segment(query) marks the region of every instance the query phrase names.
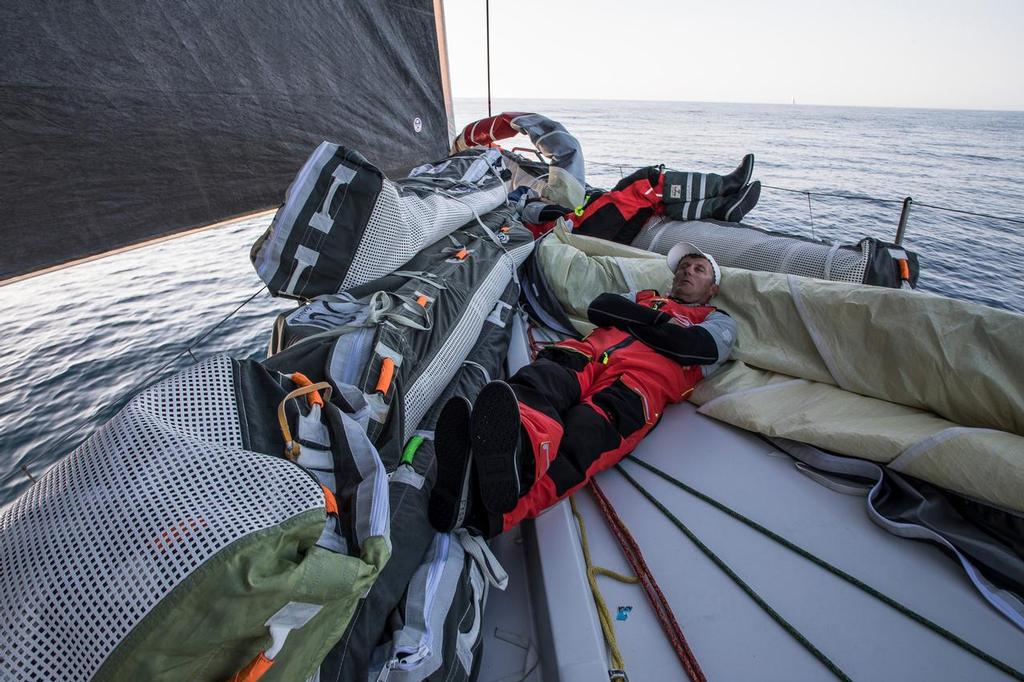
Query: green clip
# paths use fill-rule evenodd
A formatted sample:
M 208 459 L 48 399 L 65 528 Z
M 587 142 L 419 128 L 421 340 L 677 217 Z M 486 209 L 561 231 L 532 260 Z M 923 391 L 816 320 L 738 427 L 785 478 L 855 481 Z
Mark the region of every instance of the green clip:
M 576 216 L 583 216 L 584 212 L 584 206 L 580 205 L 582 206 L 575 207 L 574 212 Z
M 414 435 L 407 443 L 403 451 L 400 462 L 404 464 L 412 464 L 416 453 L 418 449 L 425 439 L 422 435 Z
M 602 355 L 601 359 L 601 363 L 605 365 L 607 365 L 609 361 L 609 353 L 605 351 Z

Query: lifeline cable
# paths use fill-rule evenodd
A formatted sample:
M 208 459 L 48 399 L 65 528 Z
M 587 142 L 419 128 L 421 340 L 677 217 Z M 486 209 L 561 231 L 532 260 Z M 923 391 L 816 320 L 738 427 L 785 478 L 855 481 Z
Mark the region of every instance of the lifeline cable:
M 240 304 L 226 316 L 206 331 L 198 336 L 183 350 L 166 363 L 156 370 L 148 375 L 140 384 L 139 388 L 132 392 L 133 394 L 146 387 L 148 381 L 186 354 L 192 355 L 191 351 L 200 343 L 232 317 L 245 306 L 257 297 L 268 286 L 264 284 Z
M 639 492 L 645 497 L 671 522 L 680 530 L 721 570 L 756 603 L 768 615 L 820 662 L 837 678 L 846 682 L 853 682 L 851 678 L 844 672 L 825 654 L 812 643 L 794 626 L 773 608 L 717 555 L 698 538 L 690 529 L 659 501 L 645 489 L 617 463 L 615 469 Z
M 226 316 L 210 328 L 196 337 L 182 350 L 162 366 L 147 375 L 128 395 L 133 396 L 148 386 L 152 379 L 186 354 L 190 355 L 194 361 L 198 362 L 193 354 L 192 350 L 260 294 L 268 286 L 265 284 L 257 290 L 242 302 Z M 59 450 L 62 445 L 82 431 L 89 423 L 84 423 L 63 437 L 52 447 L 45 454 L 51 454 Z M 36 478 L 28 471 L 27 464 L 33 463 L 31 462 L 21 464 L 21 469 L 28 478 L 34 482 Z M 4 479 L 5 482 L 13 476 Z
M 670 606 L 647 564 L 638 544 L 593 477 L 589 482 L 591 491 L 623 553 L 637 577 L 663 629 L 689 678 L 693 682 L 706 682 L 706 678 L 678 623 Z
M 853 195 L 819 191 L 803 190 L 780 186 L 776 186 L 762 183 L 762 187 L 787 192 L 812 196 L 820 196 L 877 203 L 903 204 L 903 199 L 889 199 L 864 195 Z M 922 207 L 947 212 L 1024 225 L 1024 218 L 1020 218 L 988 214 L 920 202 L 914 200 L 914 207 Z M 622 170 L 632 168 L 632 166 L 587 160 L 587 164 L 610 167 L 619 169 L 621 175 Z
M 964 650 L 1017 680 L 1024 680 L 1024 673 L 972 645 L 950 631 L 835 566 L 716 500 L 633 455 L 627 455 L 628 459 L 655 474 L 666 481 L 703 501 L 787 548 L 879 600 L 911 619 L 926 627 Z

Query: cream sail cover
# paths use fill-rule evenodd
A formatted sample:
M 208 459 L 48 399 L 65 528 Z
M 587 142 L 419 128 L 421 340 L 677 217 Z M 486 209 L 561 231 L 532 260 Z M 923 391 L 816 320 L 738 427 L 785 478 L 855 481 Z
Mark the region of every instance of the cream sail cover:
M 738 323 L 733 365 L 698 386 L 691 398 L 703 413 L 750 430 L 809 443 L 823 449 L 888 464 L 892 468 L 952 490 L 1024 512 L 1024 385 L 1016 378 L 1024 364 L 1024 316 L 925 293 L 822 281 L 788 275 L 723 268 L 723 285 L 713 304 L 730 313 Z M 570 233 L 560 227 L 538 245 L 538 259 L 556 296 L 580 333 L 592 329 L 585 316 L 587 305 L 598 293 L 667 288 L 672 277 L 661 255 Z

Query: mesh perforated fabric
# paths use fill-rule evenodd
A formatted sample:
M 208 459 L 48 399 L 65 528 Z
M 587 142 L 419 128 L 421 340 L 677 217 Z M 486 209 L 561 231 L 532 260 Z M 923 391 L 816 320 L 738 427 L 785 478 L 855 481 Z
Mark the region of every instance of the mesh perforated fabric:
M 751 270 L 786 273 L 827 280 L 863 283 L 866 269 L 871 256 L 869 242 L 863 242 L 863 246 L 835 246 L 823 243 L 766 233 L 757 229 L 740 226 L 726 226 L 703 221 L 677 221 L 655 216 L 641 229 L 631 246 L 666 254 L 676 244 L 686 241 L 713 255 L 720 265 Z
M 402 191 L 392 182 L 385 179 L 365 230 L 347 271 L 339 292 L 367 282 L 396 270 L 426 246 L 474 219 L 474 212 L 478 217 L 495 208 L 506 199 L 505 184 L 498 183 L 487 189 L 460 194 L 457 199 L 439 193 L 425 194 Z
M 404 400 L 404 433 L 412 434 L 428 410 L 468 355 L 478 336 L 484 321 L 512 278 L 512 262 L 517 269 L 532 251 L 534 243 L 528 242 L 507 252 L 511 259 L 502 257 L 496 261 L 492 269 L 470 300 L 463 314 L 445 342 L 407 391 Z
M 286 460 L 243 450 L 233 391 L 233 361 L 222 356 L 202 363 L 142 393 L 70 455 L 55 466 L 0 517 L 0 680 L 88 680 L 114 649 L 162 598 L 208 559 L 239 538 L 276 525 L 311 508 L 323 507 L 322 490 L 306 473 Z

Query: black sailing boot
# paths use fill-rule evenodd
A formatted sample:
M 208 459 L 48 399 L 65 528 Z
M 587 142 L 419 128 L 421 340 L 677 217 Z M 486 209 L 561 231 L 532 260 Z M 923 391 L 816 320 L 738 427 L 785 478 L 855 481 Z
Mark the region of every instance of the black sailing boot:
M 502 381 L 492 381 L 481 390 L 474 404 L 470 425 L 470 437 L 473 461 L 483 505 L 492 514 L 500 515 L 513 510 L 522 494 L 521 467 L 521 426 L 519 404 L 511 386 Z
M 453 397 L 443 407 L 435 426 L 435 456 L 437 464 L 436 481 L 429 500 L 428 514 L 432 527 L 441 532 L 449 532 L 457 528 L 464 527 L 473 515 L 472 479 L 469 436 L 470 404 L 464 397 Z
M 738 167 L 731 173 L 722 177 L 722 183 L 717 195 L 729 195 L 734 193 L 750 182 L 753 173 L 754 155 L 747 153 L 742 159 Z
M 435 454 L 437 465 L 437 478 L 429 500 L 428 517 L 433 528 L 440 532 L 450 532 L 458 528 L 464 528 L 478 532 L 488 539 L 502 533 L 502 516 L 489 513 L 482 502 L 479 487 L 470 452 L 470 403 L 464 397 L 454 397 L 447 402 L 439 415 L 435 428 Z
M 727 222 L 740 222 L 747 213 L 754 208 L 760 196 L 761 186 L 760 181 L 754 181 L 733 194 L 722 198 L 723 202 L 715 208 L 713 218 Z

